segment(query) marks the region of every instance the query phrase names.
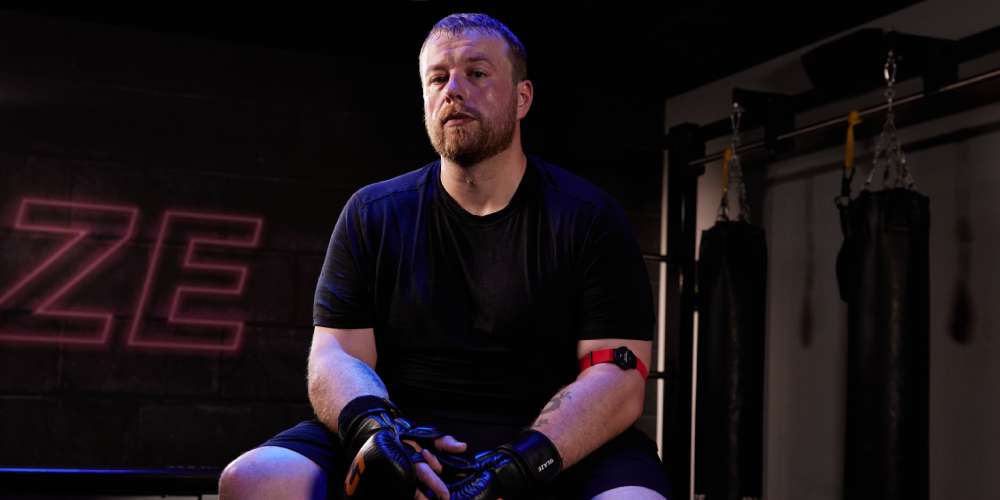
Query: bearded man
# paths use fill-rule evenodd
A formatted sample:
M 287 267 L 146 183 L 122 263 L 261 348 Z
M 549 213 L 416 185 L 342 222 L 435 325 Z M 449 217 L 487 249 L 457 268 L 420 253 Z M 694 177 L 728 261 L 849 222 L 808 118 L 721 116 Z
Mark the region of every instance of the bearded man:
M 361 188 L 349 199 L 336 224 L 315 293 L 313 341 L 308 362 L 308 390 L 316 419 L 303 422 L 238 457 L 224 470 L 220 483 L 221 498 L 601 498 L 656 499 L 668 497 L 668 485 L 653 441 L 632 426 L 642 412 L 654 319 L 651 293 L 644 263 L 622 208 L 604 192 L 565 170 L 523 151 L 520 126 L 534 99 L 524 46 L 504 24 L 484 14 L 454 14 L 439 21 L 428 34 L 418 57 L 427 133 L 439 159 L 406 174 Z

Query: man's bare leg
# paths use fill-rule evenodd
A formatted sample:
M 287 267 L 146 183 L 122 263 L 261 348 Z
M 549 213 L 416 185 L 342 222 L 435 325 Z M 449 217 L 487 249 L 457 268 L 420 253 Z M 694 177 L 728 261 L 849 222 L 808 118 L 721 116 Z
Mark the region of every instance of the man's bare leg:
M 593 500 L 609 500 L 618 499 L 641 500 L 662 500 L 665 498 L 656 491 L 640 486 L 624 486 L 602 492 L 593 498 Z
M 262 446 L 244 453 L 228 465 L 221 474 L 219 488 L 220 500 L 272 499 L 277 498 L 321 500 L 326 498 L 327 488 L 327 476 L 318 465 L 302 455 L 288 449 L 274 446 Z

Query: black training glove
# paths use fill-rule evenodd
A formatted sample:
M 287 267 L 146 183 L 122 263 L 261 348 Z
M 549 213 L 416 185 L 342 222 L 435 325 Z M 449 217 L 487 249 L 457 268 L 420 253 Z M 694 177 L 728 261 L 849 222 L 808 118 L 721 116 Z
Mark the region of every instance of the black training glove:
M 410 446 L 401 442 L 400 425 L 409 424 L 391 402 L 374 396 L 362 396 L 349 402 L 341 412 L 338 424 L 339 434 L 348 457 L 353 457 L 344 485 L 345 497 L 359 499 L 412 498 L 417 487 L 417 479 L 412 465 L 425 460 Z
M 530 494 L 540 486 L 552 480 L 562 470 L 562 460 L 554 444 L 543 433 L 527 429 L 512 442 L 491 451 L 477 455 L 474 467 L 474 472 L 455 482 L 448 485 L 452 500 L 492 500 L 502 496 L 505 500 L 522 498 Z

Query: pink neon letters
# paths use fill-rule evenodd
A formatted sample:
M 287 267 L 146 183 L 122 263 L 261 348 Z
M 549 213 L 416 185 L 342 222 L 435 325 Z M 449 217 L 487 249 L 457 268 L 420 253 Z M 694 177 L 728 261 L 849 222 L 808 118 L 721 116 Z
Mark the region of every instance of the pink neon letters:
M 140 294 L 132 317 L 128 319 L 126 343 L 134 348 L 226 352 L 237 351 L 241 345 L 245 319 L 221 319 L 213 313 L 213 301 L 225 305 L 244 294 L 249 273 L 248 267 L 226 259 L 226 250 L 256 248 L 260 243 L 263 220 L 257 217 L 167 209 L 162 217 L 144 276 Z M 136 206 L 25 198 L 19 204 L 14 223 L 14 230 L 50 235 L 39 239 L 65 238 L 55 249 L 45 251 L 31 270 L 0 283 L 0 312 L 6 313 L 0 323 L 0 342 L 50 343 L 84 345 L 106 345 L 111 338 L 115 320 L 113 311 L 71 305 L 74 291 L 96 282 L 95 277 L 108 269 L 123 252 L 123 247 L 136 236 L 140 213 Z M 163 311 L 164 318 L 151 321 L 146 312 Z M 175 271 L 167 278 L 163 269 Z M 200 312 L 185 311 L 188 306 Z M 222 316 L 242 316 L 237 313 Z

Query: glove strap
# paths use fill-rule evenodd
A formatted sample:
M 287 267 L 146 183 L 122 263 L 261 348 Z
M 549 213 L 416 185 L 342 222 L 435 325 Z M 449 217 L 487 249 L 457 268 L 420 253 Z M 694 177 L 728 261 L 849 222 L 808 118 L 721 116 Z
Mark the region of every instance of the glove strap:
M 362 433 L 366 434 L 364 440 L 373 432 L 382 428 L 392 426 L 392 419 L 401 416 L 400 410 L 389 401 L 383 398 L 371 395 L 364 395 L 356 398 L 347 403 L 341 411 L 338 420 L 338 433 L 344 446 L 361 446 L 357 441 Z
M 554 444 L 541 432 L 529 429 L 523 432 L 512 442 L 499 447 L 499 451 L 513 457 L 524 468 L 527 475 L 538 483 L 543 484 L 551 481 L 561 472 L 563 463 L 560 455 Z
M 409 420 L 398 416 L 394 421 L 401 440 L 411 440 L 420 445 L 420 447 L 435 450 L 435 442 L 438 438 L 442 437 L 446 434 L 434 427 L 424 426 L 417 426 Z

